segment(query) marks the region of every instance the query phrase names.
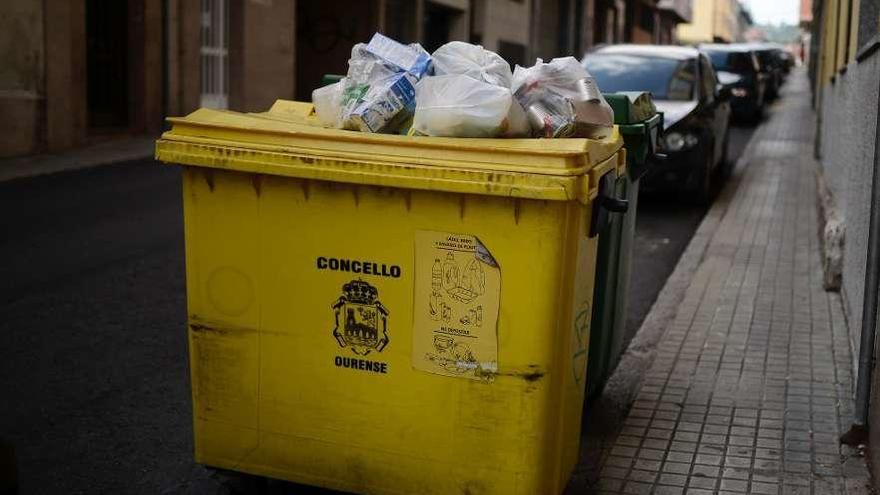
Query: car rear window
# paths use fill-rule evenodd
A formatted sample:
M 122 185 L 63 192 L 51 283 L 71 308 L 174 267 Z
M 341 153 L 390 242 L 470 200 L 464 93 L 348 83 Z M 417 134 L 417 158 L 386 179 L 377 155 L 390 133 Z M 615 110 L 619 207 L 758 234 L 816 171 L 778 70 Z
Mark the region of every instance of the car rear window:
M 696 81 L 695 59 L 684 60 L 629 54 L 611 54 L 593 53 L 586 56 L 583 63 L 596 80 L 601 90 L 607 92 L 630 91 L 650 91 L 657 100 L 679 100 L 688 101 L 693 99 Z
M 742 74 L 754 71 L 753 61 L 749 53 L 739 52 L 717 51 L 706 51 L 716 71 L 724 71 Z

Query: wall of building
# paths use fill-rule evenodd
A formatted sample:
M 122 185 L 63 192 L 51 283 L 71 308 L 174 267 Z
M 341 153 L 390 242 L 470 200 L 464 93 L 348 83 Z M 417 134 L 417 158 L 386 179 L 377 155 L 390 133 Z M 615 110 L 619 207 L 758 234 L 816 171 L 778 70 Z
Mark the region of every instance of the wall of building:
M 477 3 L 472 30 L 479 36 L 480 42 L 486 49 L 497 52 L 512 63 L 531 63 L 528 56 L 531 28 L 531 0 L 483 0 Z M 522 53 L 517 53 L 518 47 L 522 47 Z
M 0 156 L 9 156 L 30 153 L 39 146 L 43 130 L 40 121 L 45 96 L 44 75 L 43 3 L 29 0 L 4 0 L 0 5 L 0 113 L 3 117 L 0 121 Z
M 677 37 L 683 42 L 689 43 L 712 42 L 714 31 L 715 0 L 696 0 L 693 5 L 692 21 L 688 23 L 679 24 L 677 28 Z
M 44 117 L 46 148 L 50 151 L 57 151 L 82 144 L 85 140 L 87 123 L 86 106 L 86 74 L 85 1 L 46 0 L 44 4 L 45 8 L 46 72 L 46 108 Z
M 532 53 L 530 58 L 542 58 L 547 60 L 560 55 L 560 29 L 564 26 L 560 26 L 560 13 L 565 7 L 561 0 L 533 0 L 532 37 L 531 43 Z
M 87 0 L 9 0 L 0 3 L 0 113 L 4 118 L 0 120 L 0 157 L 48 151 L 52 152 L 86 144 L 89 139 L 119 133 L 158 132 L 162 127 L 163 107 L 162 0 L 127 0 L 126 39 L 119 41 L 126 46 L 127 73 L 120 80 L 125 81 L 127 125 L 119 128 L 90 131 L 89 126 L 87 26 L 86 19 Z
M 293 99 L 295 94 L 296 66 L 295 48 L 296 32 L 296 0 L 276 0 L 269 2 L 258 0 L 240 0 L 231 2 L 230 7 L 229 72 L 229 108 L 240 111 L 265 111 L 278 99 Z
M 825 0 L 812 19 L 817 50 L 813 62 L 815 101 L 818 113 L 818 139 L 816 150 L 821 165 L 820 173 L 832 196 L 830 207 L 838 212 L 843 229 L 836 228 L 830 232 L 845 232 L 844 236 L 829 237 L 827 226 L 825 234 L 826 245 L 830 238 L 836 245 L 843 240 L 842 281 L 841 288 L 855 359 L 859 357 L 864 303 L 870 212 L 880 213 L 880 201 L 872 205 L 872 183 L 875 173 L 874 162 L 877 131 L 880 94 L 877 77 L 880 72 L 880 21 L 877 14 L 878 0 Z M 880 374 L 874 369 L 869 423 L 872 467 L 875 477 L 880 473 L 880 420 Z M 877 346 L 871 350 L 877 360 Z M 858 364 L 855 360 L 854 371 L 858 373 Z
M 129 0 L 129 71 L 130 75 L 129 98 L 129 124 L 125 132 L 138 133 L 159 133 L 163 124 L 163 27 L 162 0 Z
M 657 43 L 659 40 L 659 15 L 655 7 L 656 2 L 652 1 L 638 0 L 629 2 L 626 6 L 626 41 L 630 43 L 647 44 Z
M 815 21 L 819 47 L 814 87 L 819 120 L 817 151 L 823 179 L 831 193 L 831 205 L 841 219 L 843 237 L 833 238 L 833 242 L 843 241 L 842 292 L 848 318 L 851 340 L 858 356 L 861 329 L 870 203 L 878 96 L 877 74 L 880 74 L 880 53 L 858 56 L 859 47 L 867 46 L 880 31 L 880 21 L 875 19 L 873 29 L 859 31 L 859 9 L 851 0 L 830 0 L 822 4 L 821 14 Z M 856 7 L 852 17 L 848 9 Z
M 741 40 L 740 6 L 738 0 L 695 0 L 693 4 L 693 17 L 690 23 L 680 24 L 677 29 L 677 34 L 680 41 L 684 43 L 694 43 L 711 42 L 719 40 L 729 42 Z
M 716 39 L 720 39 L 726 42 L 734 42 L 740 38 L 739 27 L 739 4 L 737 0 L 715 0 L 714 35 Z
M 845 225 L 845 241 L 843 255 L 842 289 L 849 318 L 849 326 L 854 347 L 858 351 L 861 322 L 870 202 L 878 91 L 877 76 L 880 72 L 880 57 L 876 54 L 860 63 L 853 62 L 843 74 L 838 74 L 833 83 L 823 85 L 821 100 L 821 124 L 820 128 L 821 150 L 820 160 L 824 179 L 833 194 L 836 205 Z
M 591 40 L 593 44 L 603 44 L 620 42 L 624 39 L 623 32 L 625 25 L 625 3 L 621 0 L 595 0 L 592 15 L 593 20 L 592 27 Z
M 181 116 L 190 113 L 198 108 L 200 103 L 200 29 L 201 15 L 199 3 L 188 0 L 168 0 L 168 9 L 166 23 L 166 35 L 167 45 L 166 50 L 167 70 L 166 116 Z
M 343 0 L 334 2 L 319 2 L 301 1 L 297 2 L 296 61 L 296 99 L 310 101 L 312 90 L 319 86 L 324 74 L 346 74 L 348 67 L 347 62 L 350 57 L 353 44 L 359 42 L 367 42 L 379 28 L 379 16 L 378 7 L 375 2 L 358 0 Z M 414 13 L 416 5 L 410 5 L 408 10 L 401 0 L 395 0 L 387 7 L 394 12 L 387 18 L 396 34 L 388 34 L 404 42 L 415 41 L 416 30 Z
M 580 60 L 594 45 L 595 34 L 594 29 L 595 23 L 594 19 L 596 10 L 596 0 L 582 0 L 581 13 L 580 19 L 575 19 L 575 24 L 574 29 L 580 33 L 575 35 L 579 43 L 575 47 L 573 55 Z
M 573 56 L 579 59 L 595 44 L 596 9 L 608 9 L 614 2 L 590 0 L 532 0 L 531 34 L 526 63 L 531 64 L 539 57 L 546 61 L 556 57 Z M 604 12 L 601 22 L 605 22 Z
M 659 20 L 657 40 L 658 44 L 674 44 L 676 41 L 675 25 L 675 20 L 670 14 L 661 14 Z
M 536 57 L 580 56 L 607 30 L 607 39 L 619 42 L 633 34 L 625 32 L 625 21 L 630 3 L 654 4 L 653 0 L 344 0 L 329 2 L 304 0 L 229 0 L 228 95 L 218 90 L 220 104 L 241 111 L 263 111 L 279 98 L 308 99 L 325 73 L 345 73 L 352 44 L 367 40 L 378 30 L 404 42 L 439 43 L 451 40 L 476 41 L 514 63 L 532 64 Z M 202 2 L 195 0 L 124 0 L 127 23 L 122 35 L 104 32 L 101 36 L 127 36 L 124 61 L 115 53 L 108 55 L 125 68 L 125 92 L 112 98 L 113 109 L 125 109 L 95 125 L 95 117 L 109 112 L 96 112 L 89 96 L 108 94 L 87 81 L 91 54 L 86 45 L 97 38 L 87 23 L 108 24 L 86 18 L 89 0 L 5 0 L 0 3 L 0 114 L 7 118 L 0 120 L 0 156 L 69 149 L 92 141 L 133 133 L 161 131 L 164 115 L 184 115 L 199 107 L 202 99 Z M 657 29 L 642 32 L 635 26 L 635 41 L 654 42 L 658 36 Z M 214 47 L 211 56 L 221 60 L 223 47 Z M 106 87 L 108 71 L 98 73 Z M 214 89 L 223 84 L 207 84 Z
M 471 34 L 471 2 L 467 0 L 418 0 L 414 2 L 416 6 L 416 37 L 426 50 L 432 51 L 450 41 L 469 41 Z

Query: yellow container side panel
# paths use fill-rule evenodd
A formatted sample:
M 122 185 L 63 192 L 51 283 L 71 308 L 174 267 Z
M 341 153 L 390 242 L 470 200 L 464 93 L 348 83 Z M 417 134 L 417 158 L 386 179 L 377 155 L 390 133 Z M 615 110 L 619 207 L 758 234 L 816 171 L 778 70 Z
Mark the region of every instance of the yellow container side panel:
M 197 462 L 350 491 L 372 493 L 421 493 L 524 494 L 561 492 L 577 459 L 597 239 L 588 238 L 590 206 L 578 201 L 552 201 L 350 184 L 194 167 L 184 169 L 184 192 L 191 364 Z M 414 235 L 421 230 L 476 235 L 501 267 L 501 297 L 498 325 L 498 372 L 492 379 L 480 381 L 432 374 L 412 368 Z M 376 313 L 355 313 L 339 303 L 341 296 L 363 296 L 370 286 L 388 336 L 383 348 L 358 351 L 334 335 L 344 318 L 377 318 Z M 590 175 L 618 168 L 623 156 L 616 153 Z M 340 269 L 359 262 L 360 274 Z

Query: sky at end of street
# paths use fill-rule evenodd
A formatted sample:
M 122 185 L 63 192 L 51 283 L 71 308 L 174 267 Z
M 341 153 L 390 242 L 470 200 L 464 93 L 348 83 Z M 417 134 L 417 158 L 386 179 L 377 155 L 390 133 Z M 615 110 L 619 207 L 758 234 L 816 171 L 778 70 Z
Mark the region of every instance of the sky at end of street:
M 753 19 L 756 24 L 777 24 L 781 23 L 788 24 L 797 25 L 799 21 L 799 12 L 800 0 L 742 0 L 742 2 L 748 9 L 751 14 Z M 695 0 L 698 1 L 706 1 L 704 0 Z

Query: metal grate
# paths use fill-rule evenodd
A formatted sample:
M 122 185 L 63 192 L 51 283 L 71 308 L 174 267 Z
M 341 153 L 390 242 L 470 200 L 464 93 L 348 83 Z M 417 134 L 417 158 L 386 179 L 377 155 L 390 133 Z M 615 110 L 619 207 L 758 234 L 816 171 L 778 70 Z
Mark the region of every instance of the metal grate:
M 201 106 L 205 107 L 223 109 L 228 108 L 228 0 L 201 0 Z

